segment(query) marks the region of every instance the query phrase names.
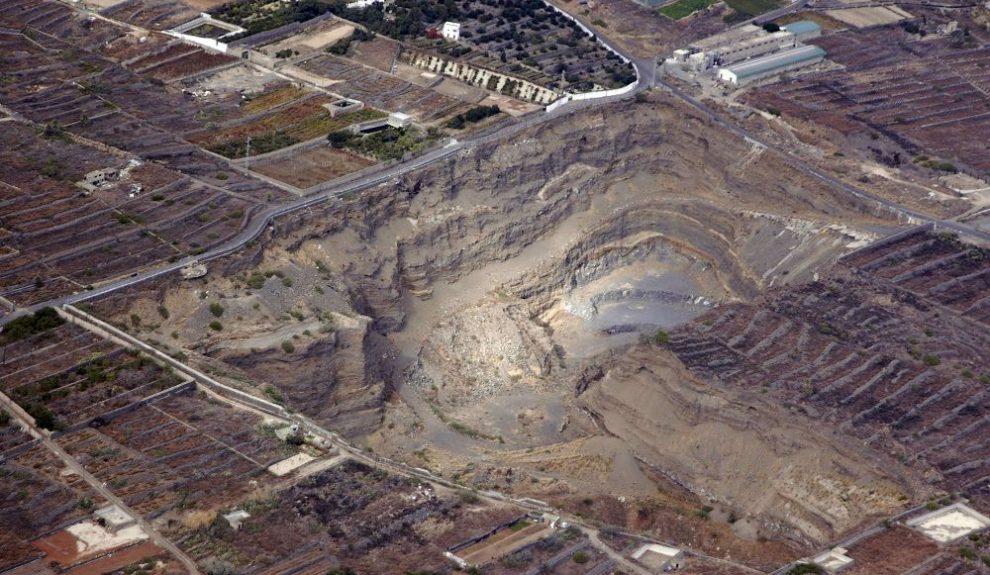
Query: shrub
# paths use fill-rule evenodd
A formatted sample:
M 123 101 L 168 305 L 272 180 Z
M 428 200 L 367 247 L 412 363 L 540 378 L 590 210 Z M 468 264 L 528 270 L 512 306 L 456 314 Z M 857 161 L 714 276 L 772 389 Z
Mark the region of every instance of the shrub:
M 56 310 L 50 307 L 46 307 L 31 315 L 20 317 L 9 322 L 4 328 L 0 337 L 4 342 L 8 343 L 24 339 L 36 334 L 49 330 L 61 325 L 65 322 L 58 314 Z
M 220 322 L 216 320 L 212 320 L 209 325 L 210 329 L 211 329 L 218 332 L 223 330 L 223 326 L 222 326 L 221 322 Z
M 279 390 L 271 385 L 269 385 L 264 388 L 264 393 L 271 399 L 275 402 L 280 404 L 284 402 L 284 398 Z
M 55 430 L 56 426 L 56 420 L 54 415 L 46 406 L 32 403 L 27 406 L 25 410 L 35 421 L 38 426 L 44 429 L 51 430 Z
M 223 315 L 224 309 L 222 305 L 218 302 L 214 302 L 210 304 L 209 308 L 212 315 L 219 318 Z
M 823 575 L 827 572 L 822 567 L 814 563 L 804 563 L 795 566 L 787 573 L 790 575 Z
M 572 555 L 572 559 L 575 563 L 580 564 L 584 564 L 588 562 L 589 558 L 588 554 L 583 551 L 578 551 Z
M 925 354 L 922 359 L 925 364 L 933 367 L 938 365 L 942 362 L 939 356 L 931 354 Z
M 166 320 L 170 318 L 170 313 L 168 309 L 164 305 L 160 305 L 159 307 L 158 305 L 158 312 L 161 317 Z
M 654 342 L 658 345 L 666 345 L 670 343 L 670 337 L 669 333 L 661 329 L 655 334 L 654 338 Z
M 287 353 L 293 353 L 295 350 L 294 345 L 290 340 L 286 340 L 281 343 L 282 350 Z

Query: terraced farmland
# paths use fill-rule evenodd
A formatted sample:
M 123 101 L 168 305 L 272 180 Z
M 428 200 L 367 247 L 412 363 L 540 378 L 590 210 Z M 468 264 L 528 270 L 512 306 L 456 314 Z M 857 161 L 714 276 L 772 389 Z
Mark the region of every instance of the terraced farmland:
M 721 308 L 675 334 L 669 347 L 689 368 L 706 378 L 749 389 L 764 389 L 786 402 L 800 406 L 808 414 L 908 463 L 934 469 L 947 489 L 982 494 L 990 475 L 990 453 L 986 439 L 990 430 L 990 413 L 986 409 L 990 380 L 986 351 L 990 347 L 987 276 L 990 271 L 990 253 L 948 235 L 934 234 L 922 229 L 891 243 L 882 243 L 849 256 L 837 270 L 823 280 L 795 288 L 773 290 L 754 305 L 734 305 Z

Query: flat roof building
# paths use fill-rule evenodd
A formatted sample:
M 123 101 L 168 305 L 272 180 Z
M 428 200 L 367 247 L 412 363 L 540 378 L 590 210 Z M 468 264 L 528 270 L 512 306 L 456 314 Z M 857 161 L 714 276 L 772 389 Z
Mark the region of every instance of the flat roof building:
M 840 547 L 835 548 L 816 556 L 812 560 L 813 563 L 821 567 L 830 574 L 834 574 L 851 566 L 855 561 L 847 555 L 847 549 Z
M 460 30 L 461 25 L 458 23 L 449 21 L 444 23 L 441 32 L 442 37 L 448 40 L 455 41 L 459 40 Z
M 990 527 L 990 519 L 962 502 L 958 502 L 951 505 L 906 521 L 907 525 L 914 528 L 940 544 L 947 544 L 962 538 L 971 533 Z
M 721 68 L 718 73 L 718 79 L 728 84 L 740 86 L 759 79 L 782 73 L 786 71 L 811 65 L 822 60 L 826 54 L 824 50 L 816 46 L 801 46 L 747 61 L 728 67 Z
M 791 23 L 781 27 L 788 32 L 792 33 L 798 42 L 818 37 L 821 35 L 821 29 L 820 25 L 814 22 L 805 20 Z
M 388 115 L 387 124 L 392 127 L 402 129 L 410 127 L 412 123 L 412 117 L 407 114 L 399 112 L 394 112 Z
M 663 572 L 668 572 L 674 569 L 678 569 L 682 566 L 684 557 L 683 551 L 674 547 L 660 544 L 644 544 L 634 551 L 631 556 L 635 560 L 658 573 Z

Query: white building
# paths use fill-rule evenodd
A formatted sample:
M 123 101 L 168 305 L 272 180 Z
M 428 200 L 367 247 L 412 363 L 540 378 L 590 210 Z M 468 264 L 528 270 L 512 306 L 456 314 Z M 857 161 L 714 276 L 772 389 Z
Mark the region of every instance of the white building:
M 990 519 L 962 502 L 958 502 L 951 505 L 906 521 L 907 525 L 916 529 L 928 537 L 941 544 L 948 544 L 958 540 L 972 533 L 990 527 Z
M 452 41 L 458 41 L 460 36 L 460 31 L 461 25 L 456 22 L 451 22 L 449 21 L 444 23 L 441 32 L 442 38 Z
M 631 557 L 645 566 L 658 572 L 668 572 L 672 570 L 679 569 L 684 563 L 684 555 L 682 550 L 670 546 L 658 544 L 644 544 L 633 552 Z
M 840 547 L 836 547 L 831 550 L 823 553 L 812 558 L 813 563 L 821 567 L 831 574 L 835 574 L 842 570 L 851 566 L 855 561 L 847 555 L 847 549 Z
M 826 54 L 824 50 L 816 46 L 810 46 L 806 45 L 745 61 L 735 65 L 719 69 L 718 74 L 719 81 L 735 86 L 741 86 L 756 80 L 814 64 L 822 60 Z
M 412 117 L 407 114 L 399 112 L 390 113 L 386 123 L 392 127 L 402 129 L 410 127 L 412 123 Z

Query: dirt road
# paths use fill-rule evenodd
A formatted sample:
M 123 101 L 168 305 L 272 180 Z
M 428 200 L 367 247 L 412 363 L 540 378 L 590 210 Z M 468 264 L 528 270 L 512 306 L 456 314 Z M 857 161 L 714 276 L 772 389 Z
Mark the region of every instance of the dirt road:
M 19 421 L 22 426 L 31 435 L 41 441 L 43 445 L 59 458 L 65 466 L 77 474 L 102 496 L 134 520 L 149 537 L 150 541 L 169 552 L 184 565 L 189 575 L 202 575 L 194 561 L 173 543 L 155 530 L 142 516 L 131 509 L 102 483 L 66 452 L 52 439 L 47 432 L 36 427 L 32 418 L 19 406 L 4 394 L 0 392 L 0 405 Z

